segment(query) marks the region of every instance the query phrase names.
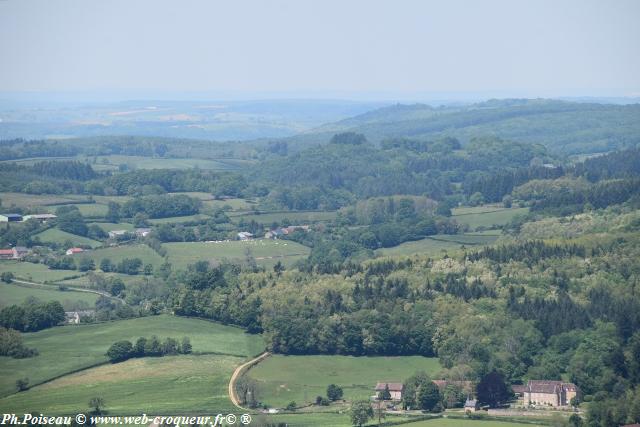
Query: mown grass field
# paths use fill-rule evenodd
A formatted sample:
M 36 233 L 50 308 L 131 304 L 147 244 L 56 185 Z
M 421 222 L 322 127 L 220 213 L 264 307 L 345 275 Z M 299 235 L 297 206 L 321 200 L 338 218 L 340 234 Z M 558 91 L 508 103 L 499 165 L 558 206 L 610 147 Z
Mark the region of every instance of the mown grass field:
M 33 333 L 23 333 L 25 345 L 38 350 L 40 355 L 32 358 L 22 359 L 0 358 L 0 397 L 15 392 L 15 381 L 20 378 L 28 377 L 31 384 L 38 384 L 50 379 L 101 363 L 107 362 L 106 351 L 112 343 L 125 339 L 135 341 L 138 337 L 156 335 L 161 338 L 168 337 L 180 338 L 184 336 L 190 337 L 194 352 L 213 352 L 244 356 L 251 356 L 259 353 L 265 348 L 262 336 L 246 334 L 242 329 L 218 324 L 203 320 L 183 318 L 167 315 L 156 316 L 85 325 L 60 326 Z M 0 399 L 0 407 L 6 407 L 4 399 Z
M 50 228 L 33 236 L 39 238 L 42 243 L 56 243 L 62 245 L 69 241 L 75 246 L 88 246 L 95 248 L 102 246 L 102 242 L 97 241 L 86 237 L 73 234 L 63 231 L 57 228 Z
M 458 223 L 468 225 L 472 230 L 479 227 L 490 228 L 509 223 L 515 216 L 528 213 L 528 208 L 502 208 L 494 206 L 481 206 L 477 207 L 472 207 L 454 208 L 452 211 L 452 216 Z
M 238 357 L 214 355 L 181 356 L 133 359 L 117 364 L 108 364 L 66 376 L 21 393 L 10 396 L 0 400 L 0 405 L 5 412 L 20 413 L 36 412 L 50 414 L 73 414 L 88 411 L 88 400 L 97 395 L 103 398 L 109 415 L 139 415 L 143 413 L 158 415 L 237 413 L 228 397 L 227 386 L 233 370 L 245 359 Z
M 275 407 L 283 407 L 293 400 L 299 405 L 314 402 L 317 395 L 326 396 L 326 387 L 333 383 L 343 387 L 345 400 L 365 399 L 374 394 L 373 389 L 378 381 L 401 382 L 418 371 L 425 371 L 430 374 L 436 374 L 441 368 L 437 358 L 429 358 L 418 356 L 386 357 L 319 356 L 290 356 L 274 355 L 259 363 L 246 374 L 258 382 L 259 400 Z
M 229 214 L 233 222 L 237 223 L 241 220 L 248 221 L 254 220 L 260 223 L 269 225 L 274 222 L 278 222 L 282 225 L 291 225 L 292 221 L 299 223 L 311 223 L 336 219 L 337 212 L 335 211 L 299 212 L 293 211 L 291 212 L 263 213 L 261 214 L 241 214 L 235 215 L 232 213 Z
M 132 245 L 127 245 L 110 247 L 87 252 L 86 254 L 78 255 L 73 256 L 79 258 L 84 257 L 88 257 L 94 260 L 97 269 L 102 259 L 107 258 L 109 259 L 115 264 L 126 258 L 130 259 L 135 258 L 141 258 L 143 265 L 152 264 L 155 268 L 164 262 L 162 257 L 146 245 L 142 244 L 136 244 Z
M 60 301 L 66 310 L 70 310 L 84 304 L 88 308 L 93 308 L 98 295 L 85 292 L 62 291 L 56 290 L 21 286 L 17 284 L 10 284 L 0 283 L 0 308 L 10 305 L 23 303 L 28 297 L 34 297 L 41 301 Z
M 310 248 L 291 241 L 259 239 L 248 241 L 202 242 L 188 242 L 166 243 L 162 246 L 166 248 L 169 261 L 174 267 L 183 268 L 200 260 L 208 261 L 225 259 L 243 263 L 246 257 L 245 250 L 250 250 L 258 265 L 270 266 L 280 261 L 287 266 L 298 260 L 309 255 Z
M 39 282 L 62 280 L 66 278 L 82 274 L 80 272 L 73 270 L 52 270 L 43 264 L 38 264 L 9 260 L 0 260 L 0 273 L 7 272 L 11 272 L 18 278 L 30 281 Z

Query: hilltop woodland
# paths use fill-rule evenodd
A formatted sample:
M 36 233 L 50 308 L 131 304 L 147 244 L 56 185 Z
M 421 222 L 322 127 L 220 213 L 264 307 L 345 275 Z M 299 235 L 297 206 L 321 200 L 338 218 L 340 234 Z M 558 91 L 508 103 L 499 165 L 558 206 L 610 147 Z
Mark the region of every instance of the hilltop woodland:
M 64 199 L 54 208 L 40 204 L 13 206 L 4 199 L 2 211 L 22 214 L 54 212 L 58 218 L 44 223 L 34 220 L 0 226 L 0 247 L 24 246 L 32 250 L 21 263 L 68 272 L 71 283 L 80 276 L 88 286 L 118 298 L 100 297 L 84 323 L 166 313 L 211 319 L 265 335 L 268 350 L 281 354 L 418 355 L 440 358 L 443 379 L 479 381 L 496 373 L 508 384 L 524 384 L 528 379 L 569 380 L 580 387 L 588 404 L 587 424 L 597 426 L 640 422 L 640 150 L 632 127 L 597 156 L 567 158 L 579 148 L 577 135 L 559 149 L 523 137 L 505 138 L 481 130 L 491 120 L 538 110 L 552 114 L 593 114 L 601 124 L 616 114 L 596 107 L 561 108 L 557 105 L 502 105 L 491 113 L 490 103 L 475 110 L 424 120 L 422 132 L 403 132 L 401 124 L 380 140 L 367 137 L 379 129 L 388 129 L 378 115 L 396 117 L 418 107 L 385 109 L 334 126 L 345 130 L 325 137 L 322 143 L 294 144 L 295 139 L 237 143 L 250 157 L 250 166 L 231 170 L 101 168 L 91 156 L 124 155 L 170 160 L 181 150 L 168 139 L 104 138 L 53 142 L 14 140 L 0 142 L 3 160 L 0 164 L 0 198 L 23 197 Z M 254 256 L 248 248 L 243 259 L 194 259 L 183 265 L 175 261 L 176 245 L 235 239 L 240 230 L 262 235 L 265 231 L 292 225 L 310 225 L 280 237 L 280 243 L 308 249 L 293 262 Z M 65 320 L 62 306 L 32 300 L 0 309 L 3 354 L 27 358 L 38 350 L 23 347 L 19 333 L 49 328 Z M 393 257 L 380 256 L 383 249 L 403 247 L 404 242 L 449 242 L 468 239 L 445 253 L 415 252 Z M 477 225 L 463 221 L 460 210 L 520 212 L 499 225 Z M 111 350 L 113 362 L 146 355 L 144 343 L 117 342 Z M 477 129 L 476 136 L 450 135 L 431 129 L 456 120 Z M 171 339 L 157 355 L 191 351 L 189 343 Z M 125 226 L 150 228 L 148 236 L 127 233 L 109 236 L 107 231 Z M 97 248 L 91 256 L 65 255 L 70 246 Z M 498 240 L 492 244 L 472 244 L 488 227 Z M 624 119 L 637 116 L 637 108 L 619 108 Z M 307 220 L 309 211 L 332 214 L 321 220 Z M 592 139 L 583 153 L 592 153 L 600 146 Z M 245 207 L 235 210 L 230 199 Z

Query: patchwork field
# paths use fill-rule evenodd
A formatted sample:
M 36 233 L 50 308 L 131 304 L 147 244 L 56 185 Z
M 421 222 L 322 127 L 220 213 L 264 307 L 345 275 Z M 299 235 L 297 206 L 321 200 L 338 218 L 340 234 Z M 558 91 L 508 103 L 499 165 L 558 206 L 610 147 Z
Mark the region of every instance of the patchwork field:
M 35 235 L 34 238 L 38 238 L 42 243 L 47 242 L 56 243 L 62 245 L 69 241 L 75 246 L 88 246 L 95 248 L 102 246 L 102 242 L 97 241 L 83 236 L 80 236 L 63 231 L 57 228 L 50 228 Z
M 0 308 L 10 305 L 23 303 L 28 297 L 34 297 L 41 301 L 59 301 L 66 310 L 74 310 L 80 307 L 93 308 L 98 295 L 92 293 L 82 292 L 62 291 L 50 289 L 37 288 L 21 286 L 17 284 L 10 284 L 0 283 Z
M 418 356 L 388 357 L 317 356 L 288 356 L 274 355 L 261 362 L 246 374 L 258 382 L 259 400 L 276 407 L 283 407 L 293 400 L 299 405 L 314 402 L 317 395 L 325 396 L 327 385 L 334 383 L 343 387 L 345 399 L 366 399 L 374 393 L 373 389 L 378 381 L 401 382 L 418 371 L 425 371 L 430 374 L 436 374 L 441 368 L 437 358 L 429 358 Z
M 201 242 L 188 242 L 166 243 L 162 245 L 167 251 L 169 261 L 174 267 L 183 268 L 200 260 L 220 260 L 225 259 L 243 263 L 246 257 L 245 252 L 248 248 L 259 265 L 270 266 L 280 261 L 287 266 L 298 260 L 307 256 L 311 250 L 307 247 L 291 241 L 281 241 L 262 239 L 247 241 Z
M 105 248 L 87 252 L 87 255 L 75 255 L 79 258 L 85 256 L 91 258 L 95 263 L 98 269 L 101 260 L 105 258 L 109 259 L 115 264 L 126 258 L 130 259 L 135 258 L 141 258 L 143 265 L 152 264 L 155 268 L 164 262 L 162 257 L 146 245 L 142 244 L 136 244 L 132 245 L 127 245 Z
M 503 208 L 492 206 L 480 206 L 478 207 L 473 207 L 453 208 L 451 217 L 461 224 L 467 224 L 472 230 L 479 227 L 490 228 L 496 226 L 508 224 L 516 215 L 523 215 L 528 213 L 528 208 Z
M 260 353 L 265 347 L 261 336 L 246 334 L 242 329 L 218 324 L 203 320 L 183 318 L 167 315 L 163 315 L 94 324 L 57 327 L 33 333 L 23 333 L 25 345 L 38 350 L 40 355 L 32 358 L 20 359 L 0 358 L 0 397 L 15 392 L 15 383 L 17 379 L 28 377 L 31 384 L 38 384 L 56 377 L 98 364 L 107 362 L 106 351 L 113 342 L 125 339 L 135 341 L 138 337 L 156 335 L 161 338 L 168 337 L 180 338 L 184 336 L 190 337 L 194 352 L 212 352 L 243 356 L 250 356 Z M 4 398 L 0 402 L 0 407 L 6 407 Z
M 233 413 L 235 408 L 228 398 L 227 385 L 233 371 L 244 359 L 239 357 L 215 355 L 186 356 L 185 355 L 155 358 L 132 359 L 122 363 L 104 365 L 63 377 L 21 393 L 6 397 L 0 401 L 3 410 L 17 413 L 40 412 L 48 414 L 66 414 L 84 412 L 88 409 L 87 403 L 91 397 L 98 396 L 104 398 L 109 415 L 172 414 L 202 414 Z
M 73 270 L 52 270 L 43 264 L 38 264 L 9 260 L 2 260 L 0 263 L 0 273 L 7 272 L 12 272 L 16 277 L 30 281 L 40 282 L 62 280 L 66 278 L 78 275 L 83 273 Z

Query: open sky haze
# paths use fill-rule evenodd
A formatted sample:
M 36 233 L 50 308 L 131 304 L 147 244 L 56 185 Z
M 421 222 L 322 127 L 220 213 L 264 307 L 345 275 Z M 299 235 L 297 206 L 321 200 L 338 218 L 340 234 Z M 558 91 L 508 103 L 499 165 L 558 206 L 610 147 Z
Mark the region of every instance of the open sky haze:
M 467 1 L 293 0 L 289 1 L 239 0 L 172 0 L 0 0 L 0 91 L 135 91 L 304 94 L 309 95 L 360 93 L 479 92 L 547 96 L 582 95 L 640 95 L 640 1 L 547 0 L 525 1 L 497 0 Z

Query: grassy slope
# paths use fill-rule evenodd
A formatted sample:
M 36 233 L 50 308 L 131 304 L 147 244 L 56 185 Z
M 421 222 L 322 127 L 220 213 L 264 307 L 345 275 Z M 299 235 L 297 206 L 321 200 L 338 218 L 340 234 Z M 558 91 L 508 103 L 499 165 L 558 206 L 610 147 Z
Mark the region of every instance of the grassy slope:
M 55 242 L 53 243 L 63 244 L 68 241 L 71 241 L 73 245 L 89 246 L 93 248 L 99 247 L 103 244 L 100 242 L 86 237 L 80 236 L 63 231 L 57 228 L 51 228 L 33 236 L 39 238 L 43 242 Z
M 198 221 L 205 220 L 211 217 L 203 214 L 193 214 L 195 215 L 180 216 L 176 217 L 158 218 L 149 220 L 149 223 L 155 225 L 159 224 L 172 223 L 180 223 Z
M 228 206 L 232 208 L 232 210 L 238 211 L 243 210 L 249 210 L 257 204 L 251 202 L 244 199 L 229 199 L 227 200 L 208 200 L 203 202 L 203 206 L 213 209 L 220 209 Z
M 35 411 L 47 414 L 65 414 L 83 412 L 87 410 L 87 401 L 94 396 L 101 396 L 105 401 L 109 415 L 139 415 L 143 413 L 159 415 L 230 413 L 236 412 L 227 395 L 227 385 L 234 368 L 244 360 L 238 357 L 214 355 L 182 356 L 134 359 L 122 363 L 105 365 L 66 376 L 26 391 L 0 400 L 0 405 L 5 411 L 23 413 Z
M 528 213 L 528 208 L 493 209 L 484 207 L 479 207 L 475 208 L 464 208 L 454 209 L 451 217 L 460 223 L 468 225 L 472 229 L 474 229 L 481 226 L 487 228 L 497 225 L 504 225 L 511 221 L 516 215 Z
M 123 230 L 132 231 L 134 228 L 132 224 L 130 223 L 116 223 L 100 222 L 97 222 L 93 223 L 88 223 L 87 225 L 95 224 L 96 225 L 100 227 L 103 231 L 107 232 L 115 230 Z
M 538 424 L 521 423 L 498 420 L 478 420 L 456 419 L 449 419 L 437 418 L 439 419 L 428 420 L 405 424 L 403 425 L 407 427 L 513 427 L 534 426 Z
M 121 279 L 127 287 L 130 284 L 152 279 L 152 276 L 146 276 L 142 274 L 135 275 L 131 275 L 116 273 L 105 273 L 98 271 L 92 273 L 103 278 L 114 277 Z M 71 287 L 84 288 L 89 288 L 93 285 L 90 280 L 91 275 L 87 274 L 80 277 L 63 280 L 54 282 L 57 285 L 63 285 Z
M 189 336 L 195 352 L 216 352 L 249 356 L 259 353 L 265 346 L 260 336 L 247 334 L 241 329 L 222 325 L 202 320 L 181 318 L 167 315 L 156 316 L 88 325 L 57 327 L 33 333 L 22 334 L 27 347 L 35 347 L 40 353 L 37 357 L 25 359 L 0 358 L 0 396 L 14 392 L 15 380 L 25 377 L 29 378 L 32 385 L 61 375 L 107 361 L 105 354 L 107 349 L 113 342 L 125 339 L 134 340 L 141 336 L 176 337 Z M 4 406 L 0 399 L 0 407 Z
M 250 249 L 258 264 L 270 265 L 280 260 L 285 264 L 290 264 L 301 257 L 306 257 L 311 249 L 292 241 L 278 241 L 262 239 L 245 242 L 234 241 L 214 243 L 192 242 L 167 243 L 162 246 L 167 249 L 169 261 L 174 267 L 182 268 L 199 260 L 221 259 L 225 258 L 230 260 L 243 261 L 245 257 L 245 248 Z M 280 258 L 268 258 L 270 257 L 282 257 Z
M 273 423 L 280 422 L 288 423 L 288 425 L 299 427 L 313 427 L 317 426 L 332 427 L 352 427 L 348 413 L 299 413 L 295 414 L 269 415 L 257 415 L 253 419 L 265 423 L 269 422 Z M 519 423 L 506 421 L 457 419 L 433 418 L 434 419 L 399 424 L 408 427 L 516 427 L 535 426 L 538 424 L 528 423 Z M 389 416 L 383 421 L 392 422 L 404 421 L 404 417 L 393 416 Z M 370 420 L 369 425 L 377 425 L 377 417 L 373 420 Z
M 95 261 L 97 269 L 101 260 L 108 257 L 114 264 L 119 262 L 125 258 L 140 258 L 144 264 L 151 264 L 155 267 L 160 265 L 163 263 L 163 259 L 157 253 L 147 246 L 142 244 L 137 244 L 133 245 L 128 245 L 106 248 L 88 252 L 86 256 L 87 256 Z
M 314 401 L 317 395 L 326 395 L 326 387 L 333 382 L 344 388 L 345 399 L 365 399 L 372 395 L 375 384 L 379 381 L 397 382 L 405 379 L 420 370 L 433 374 L 441 369 L 437 359 L 417 356 L 395 357 L 311 356 L 289 356 L 273 355 L 249 371 L 248 375 L 259 382 L 259 399 L 273 406 L 283 407 L 292 400 L 300 405 Z
M 485 233 L 469 233 L 457 235 L 434 235 L 421 240 L 406 242 L 391 248 L 383 248 L 376 250 L 376 253 L 386 256 L 402 255 L 421 254 L 432 256 L 442 255 L 446 252 L 454 251 L 459 249 L 463 246 L 469 247 L 470 246 L 485 245 L 490 244 L 498 238 L 498 234 L 494 232 L 493 234 Z
M 82 292 L 65 292 L 54 290 L 24 287 L 14 284 L 10 284 L 0 283 L 0 308 L 14 304 L 21 304 L 29 297 L 34 297 L 41 301 L 60 301 L 66 309 L 70 309 L 80 303 L 85 303 L 89 308 L 93 308 L 98 295 L 92 293 Z
M 98 217 L 102 217 L 106 215 L 108 211 L 108 208 L 106 204 L 92 203 L 86 203 L 82 204 L 71 204 L 76 207 L 84 217 L 89 217 L 93 218 Z M 55 213 L 57 209 L 62 206 L 69 206 L 69 204 L 61 204 L 55 205 L 47 206 L 47 210 L 52 213 Z
M 119 164 L 127 164 L 138 169 L 191 169 L 195 167 L 206 170 L 231 170 L 240 169 L 242 166 L 229 162 L 208 159 L 190 158 L 154 158 L 138 156 L 113 155 L 107 156 L 97 156 L 97 163 L 91 165 L 97 170 L 117 170 Z M 102 163 L 105 159 L 110 163 Z
M 11 272 L 18 278 L 28 280 L 32 280 L 36 282 L 52 281 L 61 280 L 66 278 L 83 274 L 74 270 L 50 270 L 45 264 L 36 264 L 32 263 L 7 260 L 2 260 L 0 263 L 0 273 L 5 272 Z
M 34 195 L 21 193 L 3 192 L 0 195 L 0 200 L 2 201 L 3 211 L 7 211 L 8 208 L 14 205 L 23 208 L 56 204 L 71 203 L 76 202 L 79 200 L 86 200 L 86 196 L 58 195 Z

